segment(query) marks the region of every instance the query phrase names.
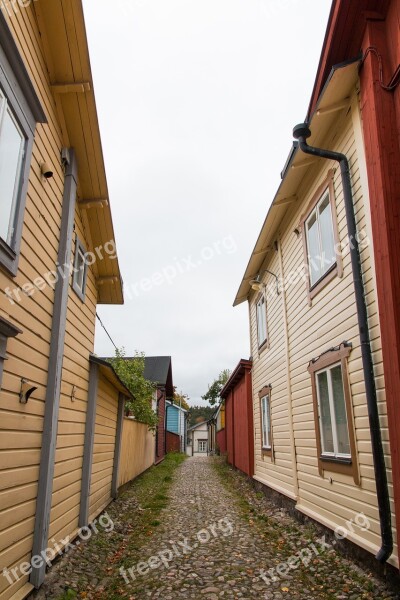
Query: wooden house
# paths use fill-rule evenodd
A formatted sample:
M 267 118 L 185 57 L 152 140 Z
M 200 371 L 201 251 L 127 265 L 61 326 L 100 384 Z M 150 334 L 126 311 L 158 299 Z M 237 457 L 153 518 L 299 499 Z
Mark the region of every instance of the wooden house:
M 170 401 L 166 401 L 166 451 L 168 452 L 173 451 L 186 452 L 187 430 L 188 412 L 180 406 L 175 404 Z
M 81 0 L 43 0 L 37 2 L 1 4 L 0 22 L 0 407 L 0 600 L 22 599 L 43 581 L 46 565 L 39 555 L 56 544 L 60 548 L 103 509 L 116 492 L 123 402 L 129 394 L 109 365 L 93 357 L 96 304 L 122 304 L 122 285 L 115 245 Z M 15 569 L 8 578 L 3 569 Z
M 156 430 L 156 438 L 155 461 L 156 464 L 164 459 L 166 451 L 166 402 L 168 398 L 172 398 L 174 392 L 172 372 L 172 361 L 170 356 L 163 356 L 149 357 L 145 356 L 145 368 L 144 375 L 147 380 L 153 382 L 157 385 L 156 400 L 156 404 L 155 408 L 158 416 L 158 424 Z
M 208 426 L 207 421 L 197 423 L 197 424 L 193 426 L 188 428 L 187 435 L 187 444 L 186 453 L 190 456 L 203 456 L 208 454 L 209 447 L 208 432 Z
M 253 421 L 252 380 L 252 361 L 242 359 L 234 370 L 221 392 L 220 395 L 223 400 L 224 412 L 224 439 L 221 439 L 222 435 L 220 434 L 219 441 L 226 450 L 228 463 L 251 477 L 254 472 L 254 454 Z
M 263 225 L 236 297 L 235 305 L 248 300 L 250 317 L 253 391 L 255 478 L 272 494 L 276 493 L 299 512 L 317 521 L 332 531 L 344 531 L 347 538 L 369 557 L 398 566 L 396 527 L 387 402 L 381 331 L 387 313 L 378 311 L 377 262 L 381 240 L 372 224 L 372 201 L 362 117 L 365 99 L 360 89 L 360 78 L 365 60 L 359 55 L 357 46 L 352 60 L 325 68 L 324 77 L 317 75 L 318 86 L 307 121 L 293 130 L 296 138 L 282 174 L 282 180 Z M 353 27 L 348 23 L 349 40 L 359 25 L 361 3 L 337 2 L 333 6 L 352 16 Z M 332 58 L 327 46 L 333 43 L 329 29 L 323 51 Z M 338 25 L 336 32 L 338 46 L 344 41 Z

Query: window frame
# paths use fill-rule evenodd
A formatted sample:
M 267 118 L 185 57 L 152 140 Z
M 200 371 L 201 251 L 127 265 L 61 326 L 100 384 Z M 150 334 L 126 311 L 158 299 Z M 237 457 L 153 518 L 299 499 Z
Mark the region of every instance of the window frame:
M 297 229 L 302 232 L 302 237 L 304 260 L 304 264 L 307 265 L 306 276 L 306 291 L 309 305 L 311 306 L 313 298 L 329 283 L 336 277 L 343 278 L 343 260 L 340 252 L 336 252 L 336 260 L 316 282 L 311 284 L 307 232 L 307 223 L 319 204 L 325 199 L 327 193 L 331 212 L 333 229 L 334 245 L 336 249 L 340 244 L 335 198 L 334 183 L 334 170 L 330 168 L 325 179 L 315 192 L 301 217 Z
M 77 236 L 75 242 L 74 262 L 73 266 L 72 287 L 75 292 L 82 302 L 85 302 L 87 275 L 88 265 L 85 259 L 86 252 L 87 252 L 81 240 Z M 80 288 L 77 281 L 79 272 L 78 265 L 78 260 L 81 253 L 83 257 L 84 270 L 83 275 L 82 288 Z
M 10 245 L 6 240 L 0 239 L 0 268 L 13 277 L 17 276 L 24 216 L 30 173 L 36 123 L 46 123 L 47 119 L 15 42 L 3 13 L 0 10 L 0 86 L 9 107 L 11 113 L 21 131 L 25 140 L 23 161 L 21 167 L 18 193 L 15 200 L 15 210 L 13 220 L 13 236 Z
M 271 393 L 272 387 L 269 385 L 262 388 L 259 392 L 260 418 L 261 447 L 261 451 L 263 456 L 268 456 L 273 458 L 273 435 L 272 418 L 271 397 Z M 264 446 L 264 433 L 263 410 L 263 399 L 268 397 L 268 407 L 269 429 L 269 446 Z
M 197 442 L 198 442 L 197 451 L 199 453 L 207 453 L 208 447 L 208 440 L 206 439 L 198 439 Z M 205 449 L 204 450 L 200 450 L 200 444 L 205 445 Z
M 4 362 L 7 358 L 6 350 L 7 348 L 8 338 L 16 336 L 23 333 L 17 326 L 5 319 L 0 315 L 0 391 L 2 386 L 2 378 L 3 374 Z
M 351 392 L 348 371 L 348 358 L 352 350 L 352 345 L 347 342 L 342 342 L 338 347 L 332 348 L 324 353 L 318 358 L 311 361 L 307 369 L 311 376 L 312 397 L 313 403 L 318 465 L 318 470 L 321 477 L 324 477 L 324 472 L 327 471 L 339 473 L 352 476 L 356 485 L 360 485 L 360 478 L 359 473 L 355 435 L 354 417 Z M 323 452 L 320 416 L 320 408 L 318 391 L 317 386 L 317 374 L 322 372 L 339 364 L 341 365 L 343 387 L 348 429 L 348 433 L 350 448 L 350 455 L 336 456 Z
M 255 305 L 256 309 L 256 316 L 257 338 L 257 346 L 259 351 L 263 349 L 268 348 L 269 344 L 268 328 L 267 311 L 267 302 L 264 294 L 262 293 L 257 296 Z M 262 301 L 264 303 L 265 335 L 265 339 L 260 342 L 259 335 L 259 305 Z

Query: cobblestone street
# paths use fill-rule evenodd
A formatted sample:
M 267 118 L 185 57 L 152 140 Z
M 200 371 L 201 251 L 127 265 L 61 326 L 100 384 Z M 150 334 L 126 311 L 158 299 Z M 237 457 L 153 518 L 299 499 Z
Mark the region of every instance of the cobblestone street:
M 381 582 L 360 569 L 337 553 L 331 544 L 312 527 L 300 525 L 287 514 L 269 503 L 263 494 L 254 490 L 248 481 L 239 474 L 226 469 L 217 458 L 188 458 L 176 471 L 169 495 L 168 506 L 161 513 L 160 524 L 151 536 L 140 545 L 140 561 L 125 561 L 113 570 L 117 575 L 117 585 L 110 589 L 108 580 L 93 579 L 96 569 L 93 565 L 97 557 L 108 574 L 115 561 L 115 533 L 111 534 L 103 554 L 85 562 L 91 551 L 91 540 L 83 550 L 69 554 L 52 570 L 44 587 L 35 598 L 73 598 L 71 594 L 59 595 L 69 585 L 78 592 L 78 597 L 102 599 L 123 597 L 138 600 L 149 598 L 166 600 L 177 599 L 259 598 L 276 600 L 285 598 L 307 600 L 311 598 L 339 600 L 386 599 L 399 597 Z M 117 510 L 126 510 L 123 496 L 108 510 L 119 531 Z M 292 569 L 285 563 L 292 556 Z M 123 554 L 124 543 L 116 555 Z

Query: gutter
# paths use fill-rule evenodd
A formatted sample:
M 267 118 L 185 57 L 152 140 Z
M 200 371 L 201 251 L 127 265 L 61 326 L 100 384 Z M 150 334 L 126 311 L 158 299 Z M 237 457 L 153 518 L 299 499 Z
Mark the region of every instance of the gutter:
M 357 236 L 357 230 L 353 199 L 349 160 L 346 155 L 328 150 L 308 146 L 307 139 L 312 135 L 307 122 L 294 127 L 293 136 L 299 141 L 299 149 L 305 154 L 338 162 L 341 170 L 348 234 L 351 241 L 350 252 L 359 329 L 366 394 L 377 494 L 382 544 L 376 558 L 380 563 L 385 563 L 393 552 L 393 537 L 391 525 L 391 511 L 387 477 L 380 425 L 371 346 L 369 332 L 367 307 L 365 298 L 366 294 L 362 276 L 361 260 Z

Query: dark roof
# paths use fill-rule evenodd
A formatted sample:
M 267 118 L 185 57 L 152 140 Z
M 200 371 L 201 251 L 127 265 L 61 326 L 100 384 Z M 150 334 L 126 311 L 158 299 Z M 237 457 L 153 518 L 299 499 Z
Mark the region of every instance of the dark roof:
M 171 368 L 171 356 L 161 356 L 151 357 L 145 356 L 145 364 L 144 377 L 148 380 L 161 385 L 166 385 L 167 383 L 170 368 Z

